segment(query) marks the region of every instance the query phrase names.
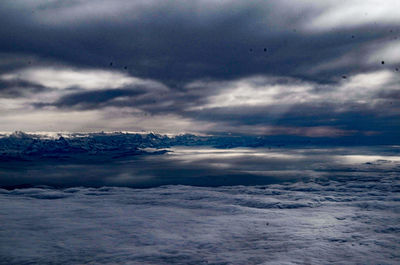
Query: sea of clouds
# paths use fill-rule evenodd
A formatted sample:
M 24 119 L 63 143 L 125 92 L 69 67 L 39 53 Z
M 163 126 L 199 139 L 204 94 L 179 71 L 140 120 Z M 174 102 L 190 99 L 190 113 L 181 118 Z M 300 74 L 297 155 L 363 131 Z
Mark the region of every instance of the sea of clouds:
M 0 264 L 400 264 L 400 177 L 397 173 L 383 176 L 356 176 L 329 178 L 317 178 L 296 182 L 256 186 L 200 187 L 173 185 L 144 189 L 136 189 L 120 187 L 51 189 L 47 187 L 7 190 L 0 190 Z

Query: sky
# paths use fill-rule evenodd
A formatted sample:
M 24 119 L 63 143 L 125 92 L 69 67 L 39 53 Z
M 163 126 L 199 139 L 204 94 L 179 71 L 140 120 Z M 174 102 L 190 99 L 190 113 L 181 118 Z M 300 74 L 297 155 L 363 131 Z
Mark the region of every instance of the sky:
M 322 1 L 300 0 L 263 1 L 199 0 L 188 1 L 122 0 L 107 1 L 103 0 L 1 0 L 0 6 L 0 131 L 58 131 L 75 132 L 120 131 L 171 133 L 273 135 L 340 138 L 345 137 L 367 137 L 386 139 L 392 142 L 400 142 L 400 21 L 398 0 L 374 0 Z

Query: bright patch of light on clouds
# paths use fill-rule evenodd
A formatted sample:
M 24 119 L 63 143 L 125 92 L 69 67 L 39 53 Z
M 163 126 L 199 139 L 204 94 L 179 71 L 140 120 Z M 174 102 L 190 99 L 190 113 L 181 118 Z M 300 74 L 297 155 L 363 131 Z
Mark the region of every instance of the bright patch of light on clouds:
M 70 88 L 74 87 L 86 89 L 112 89 L 119 88 L 130 85 L 150 85 L 162 88 L 164 86 L 154 81 L 140 79 L 130 76 L 127 74 L 115 71 L 97 70 L 91 70 L 67 68 L 60 68 L 42 67 L 38 68 L 32 67 L 19 70 L 14 72 L 1 75 L 0 79 L 9 81 L 16 80 L 22 80 L 47 87 L 51 88 L 62 89 Z
M 350 135 L 356 131 L 350 130 L 345 130 L 329 126 L 322 126 L 300 127 L 287 126 L 265 125 L 232 125 L 228 123 L 221 123 L 216 125 L 212 129 L 212 131 L 217 132 L 225 132 L 227 131 L 245 134 L 266 135 L 294 135 L 310 137 L 336 137 Z
M 237 106 L 248 106 L 269 105 L 276 104 L 278 99 L 280 103 L 285 102 L 304 102 L 311 101 L 315 96 L 310 92 L 313 88 L 311 84 L 304 83 L 297 80 L 286 78 L 283 83 L 278 83 L 277 78 L 271 77 L 257 76 L 229 82 L 195 82 L 188 85 L 188 88 L 193 89 L 203 87 L 208 87 L 223 88 L 220 93 L 209 97 L 209 102 L 204 106 L 195 107 L 194 109 Z
M 396 40 L 377 40 L 357 45 L 357 49 L 350 50 L 339 57 L 334 59 L 322 62 L 314 66 L 309 69 L 305 69 L 305 71 L 311 74 L 316 74 L 322 72 L 329 72 L 329 70 L 342 70 L 351 67 L 360 67 L 371 68 L 384 67 L 388 65 L 395 65 L 400 63 L 400 41 Z M 385 63 L 383 66 L 381 63 L 383 60 Z
M 400 41 L 391 41 L 380 46 L 382 47 L 374 47 L 375 49 L 369 53 L 369 55 L 367 61 L 370 64 L 376 64 L 377 62 L 384 61 L 387 63 L 391 64 L 400 63 Z
M 321 31 L 330 30 L 334 28 L 353 28 L 378 22 L 381 24 L 400 24 L 400 19 L 399 12 L 400 6 L 400 2 L 396 0 L 387 0 L 383 1 L 375 0 L 365 0 L 335 1 L 330 0 L 326 1 L 314 1 L 306 0 L 304 1 L 297 1 L 297 5 L 314 10 L 314 16 L 310 20 L 306 20 L 304 24 L 304 29 L 308 31 Z M 294 1 L 285 1 L 287 5 Z
M 26 107 L 27 100 L 25 99 L 4 98 L 3 98 L 0 98 L 0 110 L 3 116 L 8 112 L 9 113 L 13 113 L 16 109 L 20 109 L 21 108 Z
M 252 77 L 230 82 L 209 82 L 211 83 L 203 82 L 191 85 L 192 88 L 198 86 L 213 87 L 217 88 L 224 87 L 219 94 L 213 95 L 208 98 L 208 103 L 202 106 L 196 107 L 193 109 L 200 109 L 245 106 L 255 106 L 288 105 L 312 103 L 322 103 L 326 102 L 339 104 L 356 102 L 358 103 L 373 104 L 376 95 L 383 91 L 388 91 L 399 90 L 398 86 L 394 86 L 393 84 L 400 82 L 400 77 L 389 71 L 382 71 L 363 73 L 353 76 L 348 79 L 343 81 L 335 86 L 321 85 L 314 83 L 308 83 L 293 79 L 277 80 L 279 79 L 268 77 Z

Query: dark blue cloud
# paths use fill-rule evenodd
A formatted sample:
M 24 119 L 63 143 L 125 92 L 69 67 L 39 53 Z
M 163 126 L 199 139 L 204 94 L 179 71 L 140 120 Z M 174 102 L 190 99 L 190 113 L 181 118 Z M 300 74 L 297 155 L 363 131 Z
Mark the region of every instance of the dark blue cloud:
M 343 27 L 317 32 L 305 32 L 303 24 L 312 20 L 318 15 L 301 7 L 297 12 L 287 7 L 260 1 L 245 3 L 233 3 L 228 10 L 226 5 L 219 6 L 214 3 L 208 3 L 211 7 L 207 11 L 207 4 L 200 1 L 184 4 L 176 2 L 151 4 L 147 7 L 135 7 L 125 4 L 132 9 L 131 15 L 124 15 L 119 19 L 106 12 L 105 19 L 98 19 L 104 9 L 115 8 L 115 14 L 123 13 L 124 3 L 118 0 L 113 8 L 100 1 L 79 2 L 66 6 L 54 2 L 52 7 L 46 3 L 16 6 L 10 1 L 5 1 L 2 5 L 1 24 L 13 26 L 2 28 L 0 49 L 4 52 L 32 54 L 75 65 L 105 68 L 113 61 L 113 67 L 124 69 L 125 65 L 132 74 L 164 81 L 175 84 L 183 81 L 207 77 L 222 79 L 233 78 L 255 74 L 267 74 L 297 76 L 328 82 L 333 77 L 374 68 L 376 66 L 362 66 L 358 62 L 319 74 L 311 74 L 304 71 L 317 65 L 357 51 L 365 45 L 374 41 L 394 38 L 400 34 L 398 22 L 367 25 L 363 24 L 349 29 Z M 98 8 L 98 14 L 79 6 Z M 276 16 L 287 8 L 286 17 Z M 88 16 L 84 17 L 86 11 Z

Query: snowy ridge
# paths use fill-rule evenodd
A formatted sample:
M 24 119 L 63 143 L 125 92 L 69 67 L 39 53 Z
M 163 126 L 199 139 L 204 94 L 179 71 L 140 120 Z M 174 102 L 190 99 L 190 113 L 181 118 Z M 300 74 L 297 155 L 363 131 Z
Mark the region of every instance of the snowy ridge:
M 280 147 L 288 145 L 294 146 L 315 145 L 358 145 L 350 139 L 348 143 L 345 139 L 313 138 L 270 136 L 240 135 L 229 135 L 201 136 L 189 134 L 170 136 L 152 133 L 134 133 L 122 132 L 106 133 L 102 132 L 98 133 L 90 133 L 30 134 L 22 132 L 15 132 L 11 134 L 0 134 L 0 161 L 15 160 L 28 160 L 38 158 L 78 158 L 94 156 L 115 157 L 120 157 L 147 154 L 161 154 L 166 152 L 163 148 L 169 148 L 175 146 L 209 146 L 226 149 L 240 147 Z M 156 149 L 156 152 L 150 152 L 148 148 Z
M 145 148 L 156 148 L 158 149 L 168 147 L 168 141 L 164 141 L 168 137 L 152 134 L 145 135 L 137 134 L 128 134 L 120 133 L 108 134 L 104 133 L 82 134 L 72 134 L 55 138 L 50 138 L 42 135 L 28 134 L 21 132 L 16 132 L 10 135 L 0 138 L 0 160 L 21 160 L 39 158 L 73 158 L 71 157 L 81 158 L 84 156 L 97 156 L 115 157 L 148 154 L 156 154 L 163 153 L 166 151 L 151 152 L 142 150 Z
M 263 146 L 271 142 L 267 143 L 264 138 L 258 137 L 232 137 L 210 136 L 199 136 L 187 134 L 170 137 L 165 135 L 150 133 L 146 134 L 132 133 L 123 133 L 119 132 L 113 133 L 85 133 L 62 134 L 50 137 L 48 135 L 36 134 L 29 134 L 22 132 L 16 132 L 9 135 L 4 135 L 0 140 L 0 159 L 5 160 L 11 159 L 22 160 L 36 158 L 53 158 L 80 157 L 87 155 L 105 156 L 118 157 L 145 154 L 163 153 L 166 151 L 152 152 L 143 149 L 150 148 L 161 149 L 173 146 L 214 146 L 220 148 L 227 148 L 245 146 Z

